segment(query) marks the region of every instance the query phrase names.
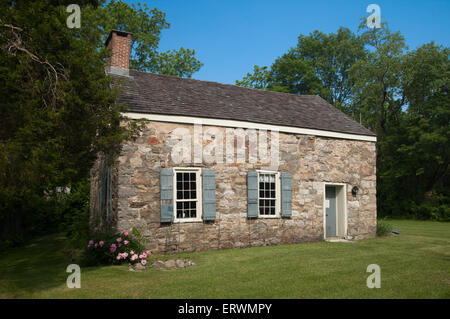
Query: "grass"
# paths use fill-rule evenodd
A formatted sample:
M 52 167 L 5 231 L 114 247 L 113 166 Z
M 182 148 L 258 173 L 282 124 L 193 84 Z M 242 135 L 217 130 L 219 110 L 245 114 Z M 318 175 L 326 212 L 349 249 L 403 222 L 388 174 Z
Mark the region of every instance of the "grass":
M 287 245 L 180 254 L 175 257 L 187 257 L 197 264 L 192 267 L 174 270 L 160 270 L 148 269 L 142 272 L 129 272 L 126 266 L 114 266 L 82 268 L 81 289 L 67 289 L 66 284 L 67 274 L 64 269 L 71 263 L 61 251 L 65 243 L 65 237 L 53 235 L 41 238 L 22 248 L 9 251 L 0 256 L 0 298 L 450 298 L 450 223 L 402 220 L 388 222 L 401 231 L 400 234 L 359 241 L 353 244 L 320 242 L 307 244 Z M 366 271 L 368 264 L 378 264 L 381 269 L 381 289 L 368 289 L 365 281 L 369 275 Z

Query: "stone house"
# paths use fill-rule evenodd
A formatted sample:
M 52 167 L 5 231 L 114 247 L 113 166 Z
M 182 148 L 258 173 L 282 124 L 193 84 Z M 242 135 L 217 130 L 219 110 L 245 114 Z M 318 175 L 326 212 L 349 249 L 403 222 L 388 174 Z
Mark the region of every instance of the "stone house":
M 119 231 L 129 230 L 134 227 L 142 230 L 150 241 L 149 248 L 158 252 L 175 252 L 296 243 L 334 238 L 359 239 L 376 236 L 376 136 L 318 96 L 296 95 L 251 89 L 211 82 L 147 73 L 129 69 L 131 33 L 112 31 L 106 45 L 112 48 L 112 56 L 107 71 L 123 88 L 118 101 L 128 103 L 131 108 L 125 115 L 131 119 L 145 119 L 145 129 L 134 142 L 124 142 L 121 154 L 113 167 L 100 155 L 91 173 L 91 217 L 94 222 L 110 226 Z

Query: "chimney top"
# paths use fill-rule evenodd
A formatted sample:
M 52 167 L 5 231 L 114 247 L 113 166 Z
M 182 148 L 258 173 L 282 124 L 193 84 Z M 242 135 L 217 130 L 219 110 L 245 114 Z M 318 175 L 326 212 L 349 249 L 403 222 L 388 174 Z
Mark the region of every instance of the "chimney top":
M 109 35 L 105 43 L 105 48 L 110 48 L 112 52 L 111 56 L 107 60 L 107 72 L 114 74 L 129 76 L 129 63 L 131 51 L 131 33 L 129 32 L 117 30 L 112 30 Z

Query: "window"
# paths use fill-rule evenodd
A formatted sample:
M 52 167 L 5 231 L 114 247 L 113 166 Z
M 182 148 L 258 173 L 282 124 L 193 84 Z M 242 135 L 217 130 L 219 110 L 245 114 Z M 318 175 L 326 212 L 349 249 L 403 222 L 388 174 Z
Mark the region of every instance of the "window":
M 174 169 L 174 193 L 175 205 L 174 210 L 175 216 L 174 221 L 179 222 L 200 221 L 202 212 L 201 201 L 201 170 L 194 168 L 183 168 L 181 169 Z
M 279 193 L 280 187 L 279 174 L 275 172 L 262 172 L 258 172 L 258 209 L 259 217 L 278 217 L 280 209 Z

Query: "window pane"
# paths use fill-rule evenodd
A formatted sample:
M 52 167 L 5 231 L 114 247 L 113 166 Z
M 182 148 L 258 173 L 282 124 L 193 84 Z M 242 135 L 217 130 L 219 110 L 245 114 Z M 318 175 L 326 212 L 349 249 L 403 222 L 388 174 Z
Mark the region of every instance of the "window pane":
M 176 178 L 177 182 L 180 181 L 181 183 L 182 179 L 182 173 L 176 173 Z
M 177 199 L 183 199 L 182 194 L 184 193 L 181 191 L 177 191 Z

